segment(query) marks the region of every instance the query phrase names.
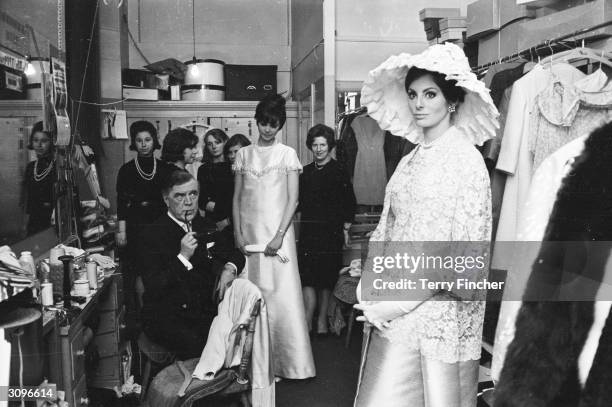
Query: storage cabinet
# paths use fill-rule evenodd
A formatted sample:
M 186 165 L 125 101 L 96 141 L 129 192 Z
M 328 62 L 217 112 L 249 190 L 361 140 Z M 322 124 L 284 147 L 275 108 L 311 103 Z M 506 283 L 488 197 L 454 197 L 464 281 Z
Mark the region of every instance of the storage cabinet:
M 59 327 L 59 333 L 61 353 L 62 382 L 58 388 L 65 391 L 66 401 L 72 406 L 84 406 L 88 404 L 87 387 L 111 388 L 123 385 L 122 370 L 122 355 L 126 350 L 124 335 L 120 332 L 124 327 L 124 311 L 122 297 L 122 276 L 118 273 L 114 273 L 105 280 L 101 288 L 89 300 L 78 315 L 71 320 L 69 324 L 64 324 Z M 86 371 L 86 349 L 92 349 L 91 344 L 97 348 L 99 359 L 94 370 Z M 98 326 L 92 338 L 92 332 L 88 326 L 88 321 L 94 318 L 99 318 Z

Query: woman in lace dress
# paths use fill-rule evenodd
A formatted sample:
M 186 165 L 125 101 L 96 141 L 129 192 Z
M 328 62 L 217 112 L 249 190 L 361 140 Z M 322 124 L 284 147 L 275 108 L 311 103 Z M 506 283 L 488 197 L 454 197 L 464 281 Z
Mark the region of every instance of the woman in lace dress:
M 483 159 L 474 146 L 494 136 L 497 113 L 486 88 L 470 71 L 469 64 L 462 50 L 453 44 L 433 45 L 419 55 L 402 54 L 392 57 L 370 73 L 362 90 L 362 101 L 367 105 L 369 113 L 384 129 L 405 137 L 418 145 L 411 153 L 402 159 L 386 188 L 383 212 L 378 226 L 371 238 L 372 242 L 489 241 L 491 230 L 491 208 L 489 178 Z M 421 301 L 398 301 L 364 302 L 355 306 L 364 312 L 363 319 L 371 329 L 366 337 L 355 406 L 475 407 L 476 400 L 484 305 L 484 301 L 469 301 L 482 298 L 482 292 L 469 296 L 462 292 L 438 290 L 424 295 Z
M 235 172 L 235 185 L 233 202 L 234 234 L 237 246 L 247 257 L 248 279 L 259 287 L 267 304 L 274 372 L 277 377 L 293 379 L 304 379 L 316 375 L 305 316 L 298 267 L 294 232 L 292 221 L 298 200 L 299 173 L 303 170 L 295 150 L 277 141 L 276 136 L 286 121 L 285 99 L 276 95 L 264 99 L 257 105 L 255 117 L 259 133 L 257 142 L 241 149 L 237 153 L 233 168 Z

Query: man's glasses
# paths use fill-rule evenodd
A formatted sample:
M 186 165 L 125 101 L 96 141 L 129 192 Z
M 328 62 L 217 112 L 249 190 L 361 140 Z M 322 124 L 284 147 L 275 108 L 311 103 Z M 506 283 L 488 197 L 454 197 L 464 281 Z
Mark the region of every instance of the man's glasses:
M 199 194 L 197 191 L 193 191 L 186 194 L 184 193 L 179 193 L 172 195 L 172 198 L 176 201 L 182 204 L 183 202 L 184 204 L 188 197 L 189 198 L 189 202 L 196 201 L 198 198 Z

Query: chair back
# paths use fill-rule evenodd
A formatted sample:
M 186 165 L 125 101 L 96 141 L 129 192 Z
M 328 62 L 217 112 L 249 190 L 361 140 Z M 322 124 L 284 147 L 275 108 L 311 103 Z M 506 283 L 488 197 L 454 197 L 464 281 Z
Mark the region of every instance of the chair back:
M 241 361 L 239 368 L 237 381 L 241 384 L 244 384 L 248 382 L 247 375 L 247 369 L 250 362 L 252 353 L 253 345 L 253 339 L 257 317 L 259 316 L 261 304 L 261 299 L 254 304 L 251 312 L 249 322 L 247 327 L 245 343 L 243 349 Z M 240 329 L 243 329 L 242 325 Z

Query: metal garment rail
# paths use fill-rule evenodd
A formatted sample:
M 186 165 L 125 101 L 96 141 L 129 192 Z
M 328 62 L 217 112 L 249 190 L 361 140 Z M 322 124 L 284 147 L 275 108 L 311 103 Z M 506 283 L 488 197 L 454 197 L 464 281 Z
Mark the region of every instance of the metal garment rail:
M 570 33 L 541 43 L 527 49 L 491 62 L 472 68 L 473 72 L 479 72 L 491 66 L 516 59 L 523 56 L 527 57 L 537 53 L 540 50 L 544 49 L 552 51 L 552 46 L 561 44 L 567 47 L 567 44 L 561 42 L 567 39 L 574 37 L 608 26 L 612 25 L 612 20 Z

